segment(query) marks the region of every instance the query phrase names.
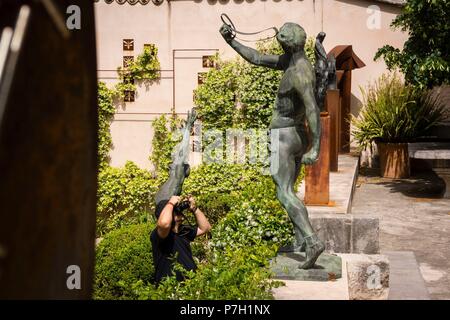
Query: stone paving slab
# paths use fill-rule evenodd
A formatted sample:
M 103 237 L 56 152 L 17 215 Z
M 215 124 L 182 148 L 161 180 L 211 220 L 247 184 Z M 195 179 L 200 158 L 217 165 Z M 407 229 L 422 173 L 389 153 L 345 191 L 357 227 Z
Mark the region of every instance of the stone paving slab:
M 414 252 L 410 251 L 387 251 L 382 253 L 388 257 L 390 262 L 390 283 L 389 300 L 429 300 L 430 298 L 425 282 L 421 274 L 420 269 L 415 257 Z
M 359 158 L 351 155 L 339 155 L 338 160 L 338 165 L 339 169 L 338 172 L 330 172 L 330 202 L 328 206 L 316 206 L 308 205 L 306 206 L 309 214 L 320 213 L 336 213 L 343 214 L 350 213 L 353 194 L 358 174 Z M 302 183 L 297 194 L 300 199 L 304 200 L 305 187 L 305 183 Z
M 380 252 L 401 251 L 413 251 L 428 292 L 431 299 L 450 299 L 450 199 L 441 198 L 444 185 L 439 177 L 433 172 L 417 174 L 408 179 L 393 180 L 379 177 L 377 169 L 372 172 L 367 170 L 360 173 L 353 203 L 352 214 L 356 216 L 378 216 L 380 220 Z M 393 269 L 396 263 L 394 258 L 393 263 Z M 395 280 L 394 281 L 393 290 L 395 290 Z

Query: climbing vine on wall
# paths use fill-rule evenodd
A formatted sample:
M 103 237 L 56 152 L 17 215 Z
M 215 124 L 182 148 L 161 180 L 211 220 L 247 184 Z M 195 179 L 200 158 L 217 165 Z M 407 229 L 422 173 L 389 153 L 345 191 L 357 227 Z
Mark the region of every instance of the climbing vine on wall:
M 154 132 L 152 143 L 152 152 L 150 156 L 150 159 L 154 167 L 154 172 L 159 182 L 165 181 L 168 178 L 169 166 L 171 162 L 171 155 L 175 146 L 181 139 L 181 135 L 177 134 L 182 122 L 180 118 L 176 117 L 167 117 L 163 115 L 153 120 L 152 125 Z
M 98 156 L 100 167 L 101 168 L 105 167 L 109 161 L 109 152 L 112 145 L 112 140 L 110 130 L 110 123 L 114 115 L 116 109 L 115 108 L 113 102 L 115 94 L 115 91 L 108 88 L 104 82 L 98 82 L 98 126 L 99 124 L 98 133 Z
M 157 56 L 159 51 L 155 45 L 151 44 L 144 47 L 143 52 L 133 61 L 125 68 L 121 67 L 117 69 L 120 81 L 118 84 L 124 86 L 120 89 L 127 90 L 135 90 L 134 84 L 134 80 L 143 80 L 145 84 L 150 84 L 154 81 L 160 78 L 160 63 Z

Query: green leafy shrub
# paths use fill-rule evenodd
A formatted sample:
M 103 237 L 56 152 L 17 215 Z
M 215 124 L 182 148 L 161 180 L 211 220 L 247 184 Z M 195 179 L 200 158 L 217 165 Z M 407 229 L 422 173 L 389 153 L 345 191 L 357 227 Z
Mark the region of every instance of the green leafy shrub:
M 267 176 L 256 182 L 249 184 L 239 192 L 235 194 L 235 201 L 231 207 L 229 212 L 218 225 L 213 226 L 212 239 L 211 245 L 217 248 L 238 247 L 269 244 L 284 245 L 292 241 L 293 229 L 287 214 L 277 199 L 275 186 L 271 178 Z
M 211 234 L 212 240 L 202 237 L 192 244 L 193 253 L 198 265 L 198 271 L 187 273 L 189 279 L 179 284 L 174 277 L 169 277 L 157 288 L 149 282 L 149 276 L 139 274 L 133 277 L 129 274 L 129 269 L 134 270 L 132 264 L 141 263 L 153 264 L 149 255 L 144 262 L 141 258 L 146 256 L 142 252 L 137 259 L 125 259 L 133 245 L 151 253 L 149 234 L 155 225 L 146 223 L 146 227 L 126 226 L 106 234 L 97 251 L 96 298 L 133 299 L 264 299 L 272 297 L 271 289 L 279 283 L 271 281 L 268 261 L 275 255 L 277 247 L 290 241 L 292 237 L 292 225 L 276 198 L 274 184 L 270 176 L 263 176 L 257 168 L 243 165 L 229 164 L 209 164 L 193 169 L 191 175 L 186 181 L 186 193 L 195 194 L 200 204 L 206 195 L 209 202 L 203 202 L 204 207 L 199 205 L 208 215 L 212 205 L 216 215 Z M 112 244 L 108 241 L 124 242 L 129 236 L 132 244 L 121 249 L 121 244 Z M 211 197 L 224 194 L 225 200 L 216 205 Z M 103 274 L 115 260 L 118 265 L 109 273 Z
M 156 290 L 153 286 L 145 285 L 144 281 L 138 281 L 133 287 L 139 296 L 139 299 L 163 299 L 204 300 L 208 299 L 223 300 L 260 299 L 273 299 L 271 289 L 280 285 L 281 283 L 270 279 L 271 274 L 268 268 L 269 264 L 269 259 L 275 255 L 276 247 L 264 246 L 257 246 L 210 253 L 207 262 L 198 265 L 198 269 L 194 272 L 185 272 L 187 279 L 183 282 L 178 282 L 175 277 L 166 278 Z
M 229 61 L 223 61 L 218 55 L 216 58 L 217 68 L 211 70 L 204 76 L 203 83 L 195 90 L 194 101 L 204 129 L 209 129 L 213 128 L 221 130 L 228 128 L 266 128 L 270 122 L 273 107 L 282 72 L 275 70 L 250 64 L 239 57 Z M 283 50 L 276 40 L 257 42 L 257 49 L 261 52 L 267 54 L 282 54 Z M 305 47 L 306 52 L 309 59 L 314 59 L 314 40 L 309 38 Z
M 227 213 L 234 202 L 238 201 L 238 196 L 241 190 L 252 182 L 262 179 L 263 177 L 259 168 L 254 166 L 239 164 L 222 164 L 213 163 L 209 164 L 203 164 L 192 170 L 190 175 L 185 181 L 183 188 L 183 195 L 191 194 L 195 197 L 197 204 L 205 213 L 212 224 L 214 224 L 222 218 Z
M 415 88 L 411 85 L 405 85 L 396 73 L 388 75 L 384 75 L 376 81 L 373 85 L 369 85 L 368 90 L 363 90 L 364 104 L 363 108 L 358 118 L 352 118 L 354 139 L 357 141 L 361 148 L 366 148 L 374 141 L 378 141 L 395 143 L 412 141 L 416 138 L 425 134 L 433 126 L 437 124 L 444 119 L 444 106 L 439 102 L 438 97 Z
M 133 290 L 133 285 L 139 281 L 144 284 L 149 285 L 153 280 L 154 274 L 154 270 L 150 240 L 149 235 L 154 226 L 151 222 L 141 224 L 125 226 L 105 235 L 103 239 L 96 248 L 96 260 L 94 282 L 94 299 L 134 299 L 138 297 Z
M 94 299 L 242 299 L 267 299 L 272 298 L 271 289 L 280 284 L 270 279 L 269 261 L 275 254 L 276 246 L 255 246 L 216 251 L 207 250 L 206 258 L 198 263 L 198 269 L 194 272 L 183 271 L 187 277 L 186 281 L 178 282 L 175 277 L 168 277 L 157 287 L 152 283 L 154 274 L 151 246 L 149 235 L 155 226 L 151 223 L 126 226 L 107 234 L 97 247 L 94 289 Z
M 152 178 L 151 174 L 148 170 L 141 169 L 132 162 L 128 161 L 123 168 L 106 167 L 99 172 L 97 211 L 97 235 L 100 236 L 105 233 L 126 224 L 134 223 L 145 220 L 150 212 L 154 209 L 153 197 L 157 190 L 156 180 Z

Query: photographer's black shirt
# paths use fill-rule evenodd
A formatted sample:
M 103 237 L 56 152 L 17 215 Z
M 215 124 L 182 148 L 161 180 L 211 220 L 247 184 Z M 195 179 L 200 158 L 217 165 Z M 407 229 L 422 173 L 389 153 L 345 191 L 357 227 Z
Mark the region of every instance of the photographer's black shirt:
M 152 245 L 153 258 L 155 270 L 155 282 L 159 283 L 163 277 L 173 275 L 172 266 L 173 268 L 173 257 L 177 255 L 177 261 L 187 270 L 196 270 L 196 265 L 193 259 L 190 243 L 195 239 L 197 232 L 197 226 L 194 227 L 186 225 L 182 225 L 179 229 L 179 233 L 175 233 L 171 230 L 167 237 L 164 239 L 160 238 L 156 229 L 153 230 L 150 237 Z M 182 281 L 184 277 L 178 272 L 176 273 L 177 280 Z

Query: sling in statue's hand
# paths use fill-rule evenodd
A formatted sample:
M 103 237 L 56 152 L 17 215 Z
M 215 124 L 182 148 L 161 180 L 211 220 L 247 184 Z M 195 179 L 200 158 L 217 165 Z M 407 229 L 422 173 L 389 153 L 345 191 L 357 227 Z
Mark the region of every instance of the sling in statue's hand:
M 226 42 L 229 42 L 234 38 L 233 35 L 231 28 L 226 24 L 224 23 L 221 27 L 219 31 Z

